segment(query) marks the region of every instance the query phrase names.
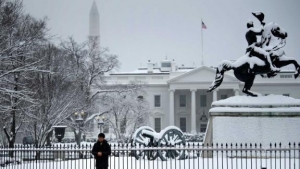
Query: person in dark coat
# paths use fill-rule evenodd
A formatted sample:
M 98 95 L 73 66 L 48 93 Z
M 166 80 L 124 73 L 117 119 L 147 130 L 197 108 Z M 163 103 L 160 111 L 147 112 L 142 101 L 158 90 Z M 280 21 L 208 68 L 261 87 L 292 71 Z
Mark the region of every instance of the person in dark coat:
M 93 154 L 96 160 L 96 169 L 108 169 L 108 163 L 109 165 L 108 159 L 109 161 L 109 155 L 111 155 L 111 150 L 110 146 L 106 140 L 105 139 L 105 135 L 102 133 L 101 132 L 98 136 L 98 140 L 94 145 L 92 150 L 92 154 Z

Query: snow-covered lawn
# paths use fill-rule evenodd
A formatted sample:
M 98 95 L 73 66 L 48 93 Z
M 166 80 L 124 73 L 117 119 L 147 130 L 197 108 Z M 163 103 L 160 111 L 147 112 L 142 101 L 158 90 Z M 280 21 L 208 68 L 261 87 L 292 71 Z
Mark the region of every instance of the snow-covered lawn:
M 110 157 L 110 169 L 196 169 L 200 168 L 211 169 L 239 169 L 243 168 L 254 169 L 263 167 L 267 167 L 267 169 L 271 169 L 278 168 L 286 166 L 286 168 L 293 169 L 299 169 L 299 159 L 290 158 L 292 159 L 284 158 L 275 160 L 274 158 L 270 159 L 258 159 L 254 158 L 250 159 L 223 158 L 199 158 L 184 160 L 174 160 L 164 161 L 156 160 L 152 161 L 146 160 L 137 160 L 131 157 Z M 4 168 L 11 169 L 93 169 L 95 164 L 93 159 L 84 159 L 82 160 L 56 161 L 40 162 L 37 163 L 33 162 L 24 162 L 20 165 L 11 165 Z

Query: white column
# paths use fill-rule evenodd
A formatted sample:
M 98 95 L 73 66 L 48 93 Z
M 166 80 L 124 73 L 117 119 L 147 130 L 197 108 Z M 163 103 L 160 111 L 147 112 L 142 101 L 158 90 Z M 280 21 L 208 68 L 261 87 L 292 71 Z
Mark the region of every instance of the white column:
M 213 101 L 217 101 L 217 93 L 218 89 L 214 89 L 216 90 L 213 90 Z
M 236 96 L 240 95 L 239 94 L 239 89 L 234 89 L 235 95 Z
M 169 90 L 170 94 L 170 104 L 169 104 L 170 106 L 169 111 L 170 109 L 169 114 L 169 124 L 170 126 L 174 126 L 174 113 L 175 115 L 174 108 L 174 94 L 175 90 L 173 89 L 171 89 Z
M 196 127 L 196 89 L 191 89 L 191 133 L 195 133 L 197 132 Z

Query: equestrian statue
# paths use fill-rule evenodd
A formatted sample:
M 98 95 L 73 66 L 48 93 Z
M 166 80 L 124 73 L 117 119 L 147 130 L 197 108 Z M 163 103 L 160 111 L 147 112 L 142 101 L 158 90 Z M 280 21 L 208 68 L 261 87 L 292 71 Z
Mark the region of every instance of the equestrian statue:
M 256 97 L 258 95 L 254 92 L 250 91 L 254 81 L 256 75 L 260 75 L 263 77 L 267 76 L 269 78 L 276 76 L 279 71 L 280 73 L 280 68 L 292 64 L 295 66 L 295 71 L 294 76 L 295 80 L 299 75 L 300 73 L 300 67 L 298 63 L 295 58 L 286 56 L 285 52 L 282 48 L 286 45 L 286 39 L 288 35 L 286 31 L 277 24 L 272 22 L 265 24 L 264 19 L 264 14 L 261 12 L 253 12 L 252 14 L 259 20 L 261 24 L 261 28 L 255 30 L 254 26 L 253 21 L 247 21 L 247 31 L 245 36 L 248 43 L 248 46 L 246 50 L 246 54 L 235 61 L 223 60 L 218 66 L 216 70 L 216 74 L 215 79 L 211 86 L 208 90 L 209 93 L 220 86 L 222 82 L 226 71 L 233 70 L 235 77 L 240 81 L 244 82 L 244 87 L 242 91 L 246 94 L 250 96 Z M 257 41 L 257 36 L 261 36 L 261 41 Z

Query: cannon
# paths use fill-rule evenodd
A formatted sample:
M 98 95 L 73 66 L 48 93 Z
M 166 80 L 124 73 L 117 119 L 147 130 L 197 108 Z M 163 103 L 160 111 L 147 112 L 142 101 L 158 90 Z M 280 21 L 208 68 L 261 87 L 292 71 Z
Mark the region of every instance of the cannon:
M 163 148 L 166 147 L 175 147 L 179 148 L 185 146 L 186 142 L 184 136 L 182 132 L 179 128 L 174 126 L 170 126 L 162 130 L 158 133 L 154 131 L 151 127 L 145 126 L 138 128 L 133 135 L 132 139 L 132 143 L 133 147 L 137 148 L 137 149 L 132 152 L 136 159 L 144 158 L 150 160 L 154 160 L 159 157 L 162 161 L 165 161 L 170 158 L 175 159 L 182 160 L 180 159 L 185 159 L 185 154 L 184 150 L 168 150 Z M 159 149 L 155 150 L 145 150 L 142 148 L 147 148 L 148 147 L 156 147 Z M 141 150 L 138 150 L 138 148 L 141 148 Z

